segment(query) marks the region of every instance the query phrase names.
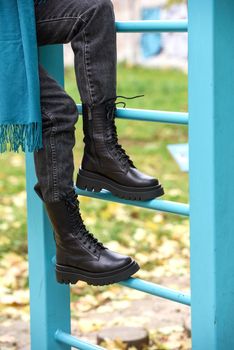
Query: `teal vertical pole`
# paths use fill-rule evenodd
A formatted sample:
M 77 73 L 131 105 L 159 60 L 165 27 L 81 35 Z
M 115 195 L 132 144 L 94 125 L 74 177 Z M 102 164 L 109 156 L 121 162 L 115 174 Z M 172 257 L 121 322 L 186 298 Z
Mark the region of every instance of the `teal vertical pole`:
M 191 249 L 191 290 L 193 350 L 221 350 L 234 349 L 234 339 L 233 335 L 234 319 L 233 307 L 234 303 L 234 163 L 234 41 L 234 0 L 221 1 L 217 0 L 189 0 L 189 126 L 190 160 Z
M 57 342 L 54 336 L 57 329 L 61 329 L 66 332 L 70 333 L 70 292 L 68 286 L 56 283 L 54 268 L 52 261 L 55 251 L 55 246 L 53 238 L 53 234 L 50 223 L 42 202 L 35 192 L 33 187 L 37 181 L 35 174 L 34 162 L 32 153 L 26 153 L 26 176 L 28 224 L 28 243 L 29 265 L 30 303 L 30 310 L 31 346 L 31 350 L 71 350 L 70 346 Z M 39 53 L 40 61 L 47 70 L 53 76 L 63 85 L 64 74 L 63 63 L 63 47 L 59 45 L 52 45 L 54 46 L 40 48 Z

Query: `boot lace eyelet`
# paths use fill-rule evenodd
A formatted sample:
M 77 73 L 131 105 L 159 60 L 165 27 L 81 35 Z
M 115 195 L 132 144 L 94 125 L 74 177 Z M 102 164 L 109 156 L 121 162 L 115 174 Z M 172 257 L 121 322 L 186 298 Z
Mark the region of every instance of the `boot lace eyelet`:
M 79 204 L 78 195 L 75 193 L 70 196 L 66 197 L 65 195 L 65 202 L 68 209 L 70 213 L 70 215 L 74 230 L 76 238 L 85 246 L 89 249 L 93 249 L 97 251 L 97 249 L 101 249 L 104 245 L 96 239 L 93 234 L 89 232 L 85 226 L 85 225 L 81 216 L 79 208 Z
M 106 110 L 107 126 L 106 133 L 107 141 L 110 147 L 110 151 L 113 152 L 115 149 L 114 157 L 116 157 L 119 155 L 118 161 L 123 161 L 123 159 L 126 163 L 125 167 L 128 164 L 133 167 L 135 167 L 132 160 L 130 158 L 122 147 L 123 146 L 118 143 L 118 139 L 116 126 L 114 121 L 116 114 L 116 108 L 117 104 L 123 104 L 124 109 L 126 107 L 126 103 L 124 101 L 116 102 L 114 101 L 119 97 L 121 97 L 127 99 L 131 99 L 144 96 L 145 95 L 139 95 L 131 97 L 128 97 L 119 95 L 112 98 L 108 99 L 104 102 L 106 102 L 105 108 Z

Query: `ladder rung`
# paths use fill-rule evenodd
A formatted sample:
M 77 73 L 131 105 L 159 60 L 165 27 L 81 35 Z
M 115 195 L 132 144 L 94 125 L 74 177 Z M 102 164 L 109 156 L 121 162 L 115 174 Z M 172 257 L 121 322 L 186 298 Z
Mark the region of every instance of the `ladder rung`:
M 129 277 L 131 278 L 124 281 L 119 282 L 120 285 L 140 291 L 149 294 L 163 298 L 183 304 L 190 306 L 191 304 L 191 299 L 190 295 L 182 292 L 167 288 L 157 284 L 142 280 L 143 279 Z M 55 267 L 56 264 L 56 256 L 52 257 L 52 262 Z
M 113 202 L 121 203 L 134 206 L 155 210 L 177 214 L 184 216 L 189 216 L 189 205 L 181 203 L 178 203 L 170 201 L 154 199 L 149 201 L 135 201 L 122 199 L 114 196 L 109 192 L 105 190 L 103 190 L 100 192 L 94 192 L 78 189 L 80 188 L 75 187 L 76 193 L 79 195 L 100 199 Z
M 182 292 L 171 289 L 149 282 L 136 278 L 129 278 L 128 280 L 120 282 L 121 285 L 134 289 L 153 295 L 160 297 L 183 304 L 190 306 L 191 304 L 191 296 Z
M 180 112 L 161 111 L 153 110 L 138 109 L 124 108 L 117 108 L 116 116 L 121 119 L 137 120 L 141 121 L 160 122 L 164 123 L 181 124 L 188 124 L 188 113 Z M 82 114 L 82 105 L 77 103 L 77 107 L 80 114 Z
M 55 339 L 61 343 L 71 346 L 77 349 L 84 350 L 105 350 L 104 348 L 87 342 L 79 339 L 73 336 L 58 329 L 55 333 Z
M 161 122 L 165 123 L 182 124 L 188 124 L 188 113 L 178 112 L 160 111 L 152 110 L 136 109 L 122 108 L 118 108 L 117 111 L 117 117 L 121 119 L 139 120 L 144 121 Z
M 187 32 L 188 30 L 188 21 L 186 20 L 179 20 L 175 21 L 171 20 L 143 20 L 141 21 L 116 21 L 116 28 L 117 32 Z

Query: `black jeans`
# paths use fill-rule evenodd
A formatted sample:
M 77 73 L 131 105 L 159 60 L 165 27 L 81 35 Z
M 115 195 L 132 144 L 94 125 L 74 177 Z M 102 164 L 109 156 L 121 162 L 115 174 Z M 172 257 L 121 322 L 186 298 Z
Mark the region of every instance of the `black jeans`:
M 115 14 L 111 0 L 34 0 L 35 8 L 37 39 L 38 46 L 53 44 L 71 43 L 74 54 L 74 66 L 77 85 L 82 102 L 91 105 L 96 105 L 102 103 L 107 99 L 116 96 L 116 63 L 117 59 L 116 46 Z M 37 178 L 44 200 L 48 202 L 54 202 L 59 201 L 62 194 L 72 192 L 74 187 L 73 180 L 74 165 L 73 158 L 73 148 L 75 144 L 75 125 L 78 119 L 78 112 L 75 102 L 64 90 L 47 72 L 43 66 L 39 64 L 41 110 L 42 116 L 43 148 L 34 152 L 34 159 Z

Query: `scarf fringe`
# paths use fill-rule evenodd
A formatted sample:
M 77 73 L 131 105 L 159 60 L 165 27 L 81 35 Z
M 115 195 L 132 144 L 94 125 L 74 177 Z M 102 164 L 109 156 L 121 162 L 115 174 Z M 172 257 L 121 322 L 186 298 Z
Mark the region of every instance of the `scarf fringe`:
M 0 124 L 0 153 L 8 151 L 8 143 L 10 147 L 9 151 L 19 152 L 20 146 L 24 153 L 25 151 L 32 152 L 37 150 L 43 148 L 42 139 L 42 129 L 41 123 L 37 122 L 33 122 L 29 124 Z

